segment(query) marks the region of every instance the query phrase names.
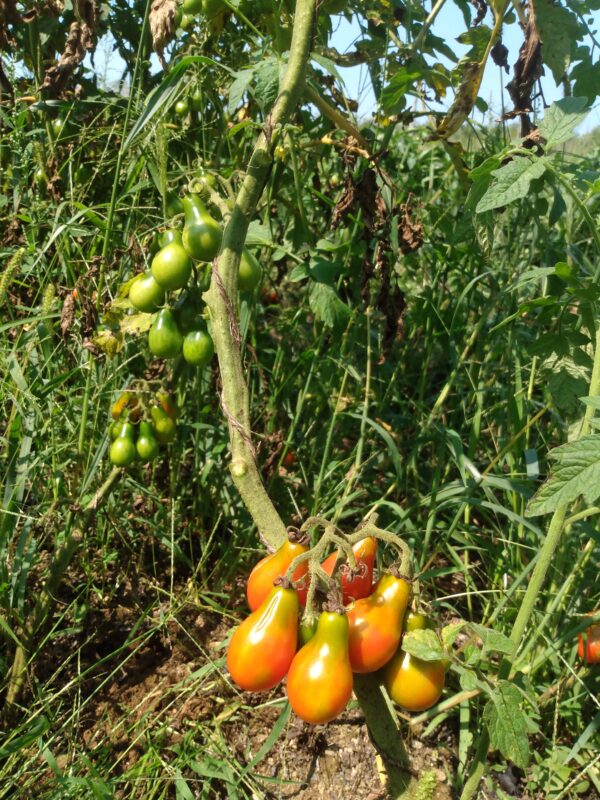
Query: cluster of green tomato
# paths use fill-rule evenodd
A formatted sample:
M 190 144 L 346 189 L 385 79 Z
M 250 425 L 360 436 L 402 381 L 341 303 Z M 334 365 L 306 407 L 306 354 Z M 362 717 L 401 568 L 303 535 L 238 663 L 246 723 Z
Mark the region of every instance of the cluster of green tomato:
M 214 353 L 213 342 L 202 317 L 200 294 L 196 286 L 188 286 L 193 273 L 193 261 L 210 263 L 219 251 L 222 235 L 220 224 L 211 217 L 199 196 L 192 194 L 182 199 L 182 204 L 185 214 L 185 224 L 182 232 L 171 228 L 159 236 L 159 249 L 153 257 L 150 269 L 136 278 L 129 287 L 129 300 L 134 308 L 144 313 L 156 313 L 148 334 L 148 342 L 151 353 L 160 358 L 171 359 L 181 354 L 188 364 L 201 367 L 209 363 Z M 238 286 L 241 291 L 252 291 L 261 280 L 262 270 L 256 259 L 249 251 L 245 250 L 240 263 Z M 173 307 L 164 305 L 167 292 L 180 291 L 179 297 Z
M 166 445 L 175 438 L 177 409 L 169 394 L 161 390 L 149 401 L 145 392 L 124 392 L 114 403 L 112 409 L 113 421 L 110 428 L 110 433 L 112 441 L 109 452 L 110 462 L 116 466 L 127 467 L 137 460 L 143 463 L 154 461 L 159 453 L 160 445 Z

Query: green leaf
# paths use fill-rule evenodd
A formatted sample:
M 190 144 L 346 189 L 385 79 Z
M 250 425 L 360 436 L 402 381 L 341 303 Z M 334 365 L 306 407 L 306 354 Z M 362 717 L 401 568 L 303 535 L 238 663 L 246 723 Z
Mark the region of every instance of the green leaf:
M 494 180 L 476 207 L 476 212 L 480 213 L 504 206 L 527 195 L 531 181 L 542 176 L 546 169 L 545 161 L 542 157 L 532 160 L 529 155 L 521 157 L 515 157 L 512 161 L 493 172 Z
M 452 647 L 461 631 L 464 629 L 466 623 L 463 621 L 451 624 L 444 627 L 441 632 L 441 636 L 444 648 L 448 651 Z
M 572 347 L 569 353 L 555 353 L 549 356 L 542 364 L 542 368 L 548 379 L 547 385 L 553 400 L 557 407 L 569 412 L 574 411 L 578 404 L 578 398 L 585 394 L 588 386 L 592 363 L 590 358 L 580 347 Z
M 405 634 L 402 640 L 402 649 L 411 655 L 424 661 L 436 661 L 444 658 L 445 654 L 437 635 L 433 630 L 424 629 L 409 632 Z
M 503 756 L 514 763 L 517 767 L 524 769 L 528 766 L 530 759 L 530 752 L 527 731 L 527 717 L 521 706 L 521 694 L 517 687 L 507 681 L 500 681 L 491 694 L 483 712 L 483 718 L 488 730 L 491 746 L 500 751 Z
M 591 59 L 583 61 L 575 66 L 570 73 L 570 77 L 573 82 L 573 91 L 575 95 L 586 97 L 590 105 L 594 102 L 596 98 L 600 93 L 600 61 L 591 64 Z
M 536 0 L 535 7 L 535 14 L 536 22 L 542 43 L 541 54 L 543 62 L 549 66 L 557 85 L 561 82 L 574 55 L 577 41 L 582 37 L 583 31 L 574 13 L 550 0 Z
M 571 138 L 574 129 L 584 120 L 588 113 L 588 102 L 586 97 L 576 97 L 572 96 L 561 99 L 548 108 L 539 127 L 540 134 L 546 139 L 546 148 L 555 147 Z
M 491 652 L 496 652 L 510 655 L 514 653 L 515 649 L 515 645 L 505 634 L 478 624 L 471 623 L 470 627 L 473 631 L 482 641 L 482 655 L 486 655 Z
M 582 495 L 588 505 L 592 505 L 600 495 L 600 435 L 594 434 L 556 448 L 549 453 L 549 457 L 555 462 L 552 473 L 531 500 L 526 511 L 527 516 L 534 516 L 554 512 L 560 505 L 571 503 Z
M 341 329 L 346 323 L 350 316 L 350 310 L 346 304 L 340 299 L 334 289 L 330 286 L 326 284 L 314 282 L 311 288 L 309 298 L 309 305 L 316 317 L 326 325 L 337 330 Z
M 251 82 L 254 76 L 254 69 L 250 68 L 235 73 L 235 79 L 230 86 L 228 100 L 228 107 L 229 113 L 233 113 L 241 102 L 244 94 L 248 89 Z
M 280 68 L 280 62 L 272 56 L 259 63 L 255 69 L 255 97 L 264 108 L 270 108 L 273 104 L 277 96 L 279 88 Z

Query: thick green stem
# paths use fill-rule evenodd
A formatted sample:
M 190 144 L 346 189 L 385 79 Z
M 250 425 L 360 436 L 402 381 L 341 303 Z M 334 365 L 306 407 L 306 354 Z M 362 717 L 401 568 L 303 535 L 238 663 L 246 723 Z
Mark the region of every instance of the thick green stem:
M 212 322 L 212 333 L 219 362 L 222 384 L 222 407 L 228 423 L 231 447 L 231 472 L 236 486 L 258 529 L 262 539 L 274 549 L 286 540 L 286 530 L 264 487 L 257 468 L 251 436 L 248 392 L 244 377 L 236 309 L 237 299 L 237 277 L 240 259 L 249 224 L 255 212 L 272 164 L 272 149 L 280 128 L 288 119 L 303 91 L 307 64 L 309 59 L 311 35 L 315 16 L 315 0 L 298 0 L 297 4 L 288 66 L 280 86 L 279 94 L 257 141 L 223 236 L 223 243 L 210 287 L 204 295 Z

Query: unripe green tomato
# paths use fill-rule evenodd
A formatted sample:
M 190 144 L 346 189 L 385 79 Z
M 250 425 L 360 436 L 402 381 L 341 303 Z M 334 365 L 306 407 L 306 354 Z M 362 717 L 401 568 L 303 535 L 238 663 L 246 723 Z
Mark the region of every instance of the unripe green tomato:
M 194 15 L 199 14 L 202 10 L 202 0 L 183 0 L 182 9 L 185 14 Z
M 173 228 L 169 228 L 160 233 L 158 237 L 158 243 L 160 248 L 166 247 L 169 243 L 175 242 L 182 245 L 182 235 L 180 230 Z
M 151 423 L 143 420 L 140 424 L 140 430 L 136 445 L 137 454 L 142 462 L 146 463 L 154 460 L 157 456 L 159 452 L 159 445 L 154 433 L 154 429 Z
M 238 288 L 240 292 L 249 292 L 255 289 L 260 282 L 262 275 L 262 269 L 256 257 L 248 250 L 244 249 L 241 257 L 238 278 Z
M 182 9 L 180 5 L 177 5 L 175 9 L 175 13 L 174 18 L 175 27 L 178 28 L 181 26 L 182 19 L 183 17 L 183 13 Z
M 156 311 L 165 301 L 165 291 L 156 281 L 150 271 L 146 271 L 137 278 L 131 285 L 129 292 L 129 299 L 132 305 L 139 311 L 149 313 Z
M 164 247 L 154 256 L 151 266 L 152 275 L 158 284 L 165 290 L 176 290 L 184 287 L 189 280 L 192 270 L 192 263 L 188 254 L 182 245 L 174 241 Z
M 179 329 L 184 335 L 189 333 L 193 330 L 199 329 L 201 325 L 200 318 L 201 305 L 200 300 L 196 293 L 188 291 L 183 291 L 172 309 Z
M 214 354 L 214 346 L 213 341 L 209 334 L 203 330 L 194 330 L 187 334 L 183 343 L 183 355 L 186 362 L 194 366 L 206 366 L 211 360 Z
M 46 185 L 46 176 L 44 171 L 41 167 L 35 170 L 34 177 L 34 181 L 35 185 L 39 188 L 44 188 Z
M 130 465 L 135 459 L 137 454 L 133 436 L 134 436 L 134 428 L 131 423 L 126 422 L 121 424 L 120 430 L 117 436 L 110 446 L 109 455 L 110 460 L 115 466 L 124 467 Z
M 62 117 L 57 117 L 51 121 L 50 125 L 51 129 L 54 139 L 58 139 L 62 136 L 65 131 L 65 121 Z
M 150 412 L 152 419 L 155 437 L 160 444 L 166 444 L 174 440 L 176 433 L 176 424 L 173 418 L 168 414 L 159 406 L 152 406 Z
M 150 351 L 157 357 L 168 359 L 174 358 L 181 353 L 183 342 L 183 337 L 177 326 L 175 319 L 170 309 L 164 308 L 158 314 L 148 334 L 148 342 Z
M 178 116 L 182 117 L 186 115 L 189 111 L 189 105 L 187 99 L 181 99 L 176 102 L 175 107 L 175 112 Z
M 169 191 L 166 195 L 166 211 L 168 218 L 173 217 L 183 212 L 183 206 L 180 198 L 175 192 Z

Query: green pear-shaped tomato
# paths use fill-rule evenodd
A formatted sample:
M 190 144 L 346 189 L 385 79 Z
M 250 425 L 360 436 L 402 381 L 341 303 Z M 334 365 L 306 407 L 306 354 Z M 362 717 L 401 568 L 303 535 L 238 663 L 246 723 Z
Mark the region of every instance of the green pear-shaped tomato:
M 160 406 L 156 405 L 151 407 L 150 412 L 152 420 L 154 433 L 155 437 L 160 444 L 166 444 L 170 442 L 175 438 L 176 432 L 176 424 L 173 418 Z
M 111 444 L 109 452 L 110 462 L 116 466 L 123 467 L 130 465 L 135 459 L 137 454 L 134 439 L 134 426 L 129 422 L 123 422 L 117 436 Z
M 152 461 L 157 457 L 159 450 L 159 445 L 154 433 L 154 429 L 151 423 L 145 420 L 140 423 L 140 430 L 136 445 L 137 454 L 142 462 L 146 463 Z
M 165 298 L 165 291 L 156 281 L 150 271 L 146 271 L 137 278 L 131 285 L 129 292 L 129 299 L 132 305 L 139 311 L 149 313 L 156 311 L 164 302 Z
M 163 358 L 174 358 L 181 353 L 183 342 L 183 337 L 177 326 L 174 316 L 170 309 L 166 308 L 159 312 L 149 332 L 148 338 L 148 342 L 150 350 L 155 356 Z
M 169 243 L 175 242 L 181 245 L 182 243 L 182 236 L 181 232 L 177 229 L 173 228 L 169 228 L 161 232 L 158 236 L 158 243 L 160 248 L 165 248 Z
M 186 251 L 183 246 L 175 241 L 164 246 L 154 257 L 151 266 L 151 271 L 154 278 L 158 284 L 166 290 L 174 290 L 183 288 L 188 281 L 192 271 L 192 263 Z
M 241 257 L 238 276 L 238 289 L 242 292 L 248 292 L 253 290 L 260 282 L 262 275 L 262 269 L 256 257 L 248 250 L 244 249 Z
M 183 231 L 183 245 L 188 254 L 195 259 L 209 263 L 218 254 L 221 243 L 222 235 L 221 227 L 217 221 L 211 217 L 199 196 L 191 195 L 182 199 L 185 215 L 185 225 Z
M 183 343 L 183 355 L 186 362 L 195 366 L 206 366 L 211 360 L 214 353 L 214 346 L 213 341 L 208 332 L 200 329 L 194 330 L 187 334 Z

